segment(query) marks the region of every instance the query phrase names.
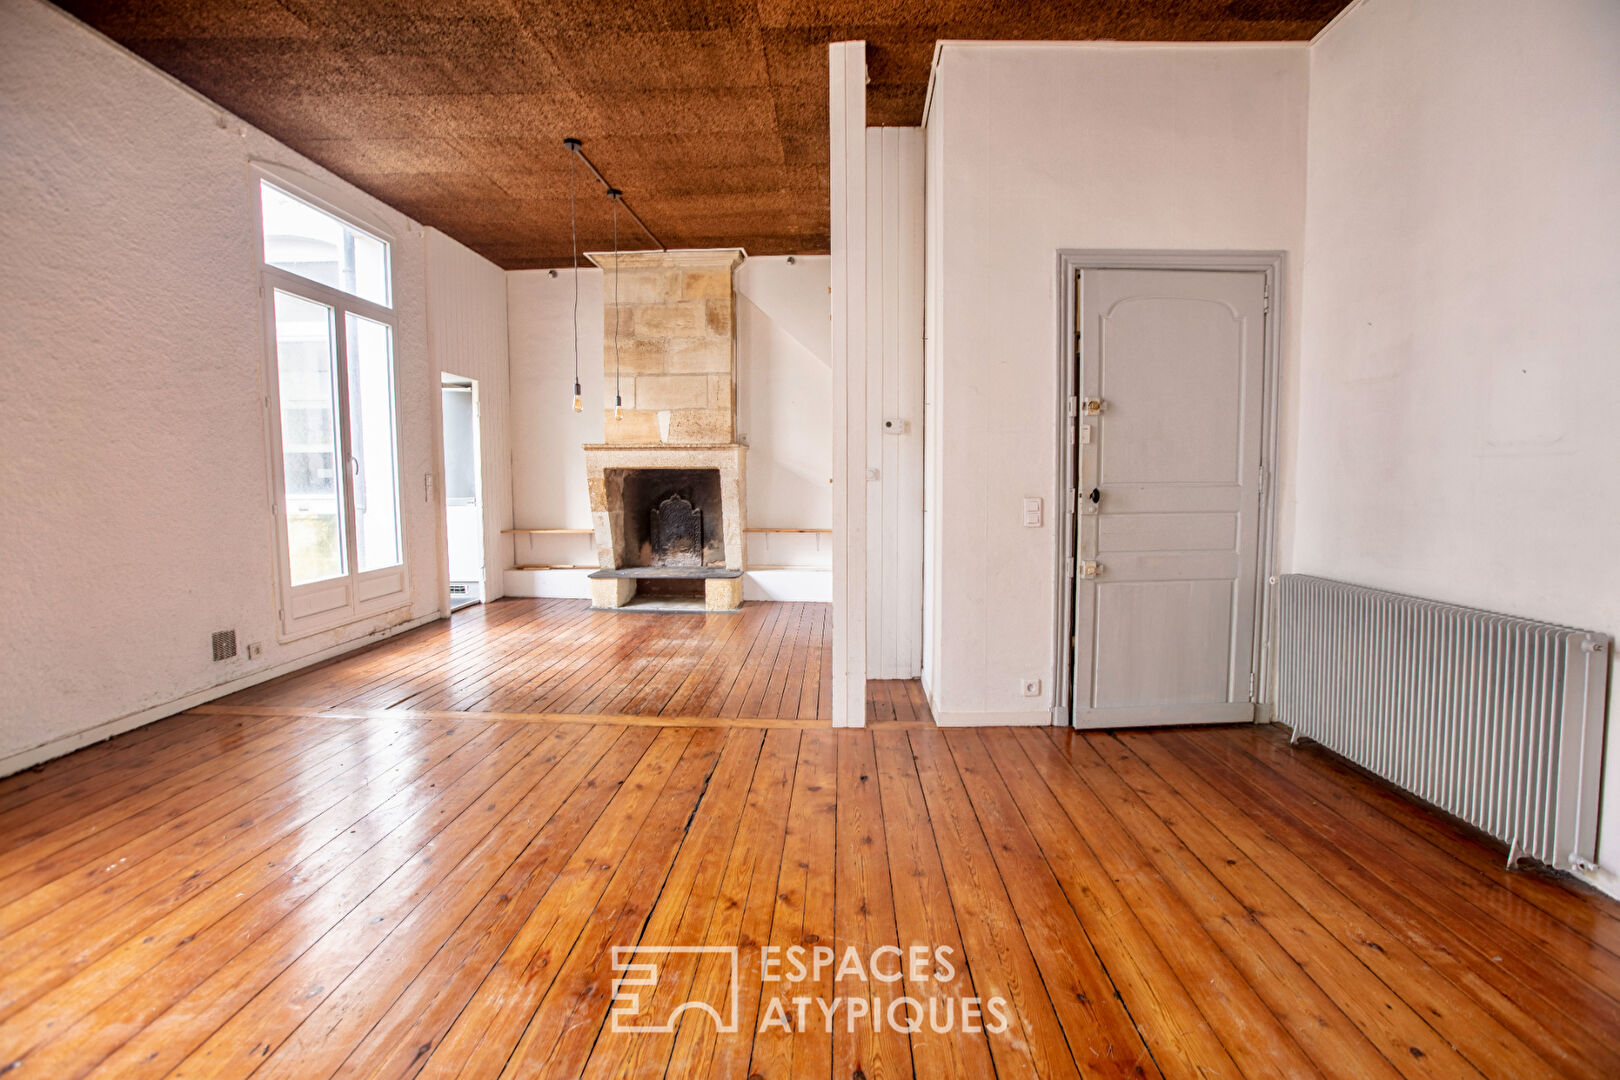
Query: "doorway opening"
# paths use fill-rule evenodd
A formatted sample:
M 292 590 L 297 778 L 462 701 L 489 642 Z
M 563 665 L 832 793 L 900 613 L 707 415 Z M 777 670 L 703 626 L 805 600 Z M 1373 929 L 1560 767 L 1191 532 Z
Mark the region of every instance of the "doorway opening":
M 1060 463 L 1065 503 L 1059 549 L 1062 608 L 1057 646 L 1059 699 L 1052 722 L 1086 729 L 1256 720 L 1266 701 L 1268 579 L 1274 531 L 1270 470 L 1275 452 L 1276 315 L 1282 260 L 1280 253 L 1102 253 L 1062 253 L 1063 333 Z
M 447 373 L 441 373 L 448 576 L 452 612 L 485 600 L 484 521 L 480 458 L 479 406 L 476 380 Z

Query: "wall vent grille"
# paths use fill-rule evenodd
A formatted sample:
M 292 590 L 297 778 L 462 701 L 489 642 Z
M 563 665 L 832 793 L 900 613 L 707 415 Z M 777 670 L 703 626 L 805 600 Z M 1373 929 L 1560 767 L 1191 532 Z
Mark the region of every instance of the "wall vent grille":
M 237 654 L 236 631 L 232 629 L 213 632 L 211 637 L 212 659 L 216 662 L 234 658 Z

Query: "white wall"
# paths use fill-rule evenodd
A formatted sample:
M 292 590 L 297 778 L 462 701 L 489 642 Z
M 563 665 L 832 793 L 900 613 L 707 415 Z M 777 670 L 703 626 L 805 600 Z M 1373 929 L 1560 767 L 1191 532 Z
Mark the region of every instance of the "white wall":
M 747 508 L 749 526 L 777 528 L 828 528 L 831 514 L 831 378 L 827 293 L 830 268 L 827 256 L 795 256 L 791 266 L 784 257 L 748 257 L 735 272 L 736 300 L 739 440 L 749 444 Z
M 1298 381 L 1300 431 L 1292 512 L 1284 517 L 1294 570 L 1620 634 L 1620 494 L 1615 469 L 1620 443 L 1620 5 L 1610 0 L 1574 0 L 1528 5 L 1508 0 L 1366 0 L 1332 26 L 1312 49 L 1304 333 Z M 1611 892 L 1620 887 L 1620 724 L 1611 718 L 1601 858 Z
M 867 128 L 867 386 L 865 415 L 867 459 L 867 661 L 869 678 L 889 679 L 914 678 L 920 674 L 922 654 L 923 355 L 924 141 L 921 128 Z
M 747 515 L 750 528 L 830 529 L 831 520 L 831 411 L 833 394 L 828 296 L 830 258 L 800 255 L 790 265 L 785 257 L 748 257 L 735 271 L 738 385 L 738 438 L 747 444 Z M 822 534 L 754 533 L 748 536 L 748 565 L 830 568 L 831 538 Z
M 921 684 L 930 702 L 937 706 L 939 700 L 937 679 L 942 641 L 939 566 L 943 528 L 938 511 L 939 486 L 944 450 L 937 421 L 942 414 L 941 338 L 944 253 L 951 242 L 943 231 L 944 205 L 941 189 L 944 165 L 944 131 L 950 126 L 946 101 L 930 96 L 925 114 L 924 219 L 924 313 L 923 430 L 924 448 L 922 542 L 922 619 Z
M 603 299 L 601 270 L 591 268 L 578 271 L 578 367 L 584 402 L 582 413 L 572 413 L 575 343 L 575 270 L 507 272 L 507 313 L 510 386 L 513 521 L 516 528 L 591 528 L 583 446 L 603 442 Z M 516 537 L 516 564 L 595 564 L 594 543 L 582 536 Z
M 483 556 L 485 600 L 502 596 L 504 571 L 513 566 L 513 538 L 500 531 L 512 527 L 512 457 L 511 453 L 506 274 L 497 266 L 436 229 L 426 229 L 428 328 L 429 355 L 435 376 L 446 372 L 476 380 L 479 430 Z M 449 573 L 447 580 L 465 580 Z
M 0 398 L 0 484 L 5 492 L 0 547 L 8 588 L 0 647 L 0 774 L 212 696 L 218 688 L 278 671 L 372 633 L 439 612 L 438 507 L 424 477 L 436 471 L 434 422 L 437 381 L 428 368 L 423 229 L 230 116 L 58 10 L 33 0 L 0 0 L 0 190 L 6 194 L 0 229 Z M 392 234 L 398 330 L 395 345 L 409 606 L 346 629 L 279 643 L 264 390 L 269 372 L 261 314 L 250 159 L 293 168 L 378 221 Z M 210 633 L 234 627 L 243 655 L 217 664 L 210 659 Z M 263 643 L 263 657 L 247 661 L 247 644 Z
M 735 271 L 738 381 L 739 439 L 748 443 L 748 521 L 754 527 L 826 529 L 831 523 L 831 377 L 827 295 L 830 260 L 825 256 L 747 258 Z M 585 400 L 584 414 L 572 414 L 573 271 L 516 271 L 507 274 L 512 430 L 514 521 L 522 528 L 590 528 L 583 445 L 603 441 L 603 274 L 595 268 L 580 271 L 580 378 Z M 830 546 L 826 536 L 752 534 L 748 540 L 751 565 L 828 567 Z M 594 545 L 587 536 L 518 537 L 518 564 L 595 564 Z M 581 577 L 553 574 L 570 595 L 586 595 Z
M 1062 505 L 1057 466 L 1057 252 L 1061 249 L 1284 250 L 1296 274 L 1304 226 L 1304 165 L 1308 54 L 1305 45 L 1176 46 L 944 44 L 927 121 L 929 148 L 929 438 L 930 442 L 928 687 L 936 716 L 946 723 L 1045 723 L 1050 715 L 1057 601 L 1057 509 Z M 1028 495 L 1046 499 L 1046 526 L 1035 530 L 1021 526 L 1021 500 Z M 1284 378 L 1292 361 L 1295 318 L 1284 310 Z M 1022 676 L 1042 678 L 1044 699 L 1021 697 Z

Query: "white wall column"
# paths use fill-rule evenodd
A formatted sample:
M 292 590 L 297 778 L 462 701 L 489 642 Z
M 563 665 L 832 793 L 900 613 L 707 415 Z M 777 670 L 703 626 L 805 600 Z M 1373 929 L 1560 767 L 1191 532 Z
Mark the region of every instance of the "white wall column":
M 831 302 L 833 391 L 833 726 L 865 726 L 866 636 L 866 471 L 867 465 L 866 380 L 866 216 L 865 43 L 860 41 L 829 44 Z
M 867 403 L 868 523 L 867 665 L 870 677 L 883 679 L 909 679 L 919 676 L 922 662 L 923 436 L 924 139 L 921 127 L 867 128 Z
M 508 348 L 506 272 L 437 229 L 425 229 L 430 377 L 435 383 L 445 371 L 477 381 L 477 393 L 482 521 L 484 601 L 503 597 L 505 573 L 515 565 L 513 537 L 502 532 L 513 525 L 510 385 Z M 441 508 L 445 499 L 442 408 L 435 394 L 436 496 Z M 441 551 L 441 599 L 446 612 L 449 604 L 448 553 Z

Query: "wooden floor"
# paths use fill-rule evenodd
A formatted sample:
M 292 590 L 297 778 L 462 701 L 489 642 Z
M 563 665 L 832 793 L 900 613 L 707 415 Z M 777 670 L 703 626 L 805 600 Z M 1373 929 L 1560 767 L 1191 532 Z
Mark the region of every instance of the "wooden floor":
M 220 702 L 227 705 L 270 705 L 332 710 L 402 709 L 415 711 L 800 720 L 831 720 L 831 605 L 812 603 L 748 603 L 738 615 L 594 612 L 584 600 L 507 599 L 458 611 L 450 620 L 429 624 L 359 653 L 243 691 Z
M 325 703 L 408 704 L 378 659 L 424 654 L 383 650 L 283 683 L 321 704 L 193 710 L 0 782 L 0 1069 L 20 1077 L 636 1076 L 789 1077 L 1451 1077 L 1620 1076 L 1620 906 L 1542 875 L 1504 872 L 1502 851 L 1317 750 L 1290 747 L 1278 728 L 1245 727 L 1085 735 L 1047 729 L 937 729 L 913 712 L 906 684 L 884 684 L 872 697 L 881 719 L 862 731 L 802 722 L 742 725 L 384 711 L 329 712 Z M 614 1021 L 615 947 L 621 964 L 657 966 Z M 731 1032 L 684 1000 L 738 1015 Z M 774 982 L 761 973 L 764 946 L 778 948 Z M 453 682 L 443 661 L 411 678 Z M 516 643 L 481 625 L 488 649 Z

